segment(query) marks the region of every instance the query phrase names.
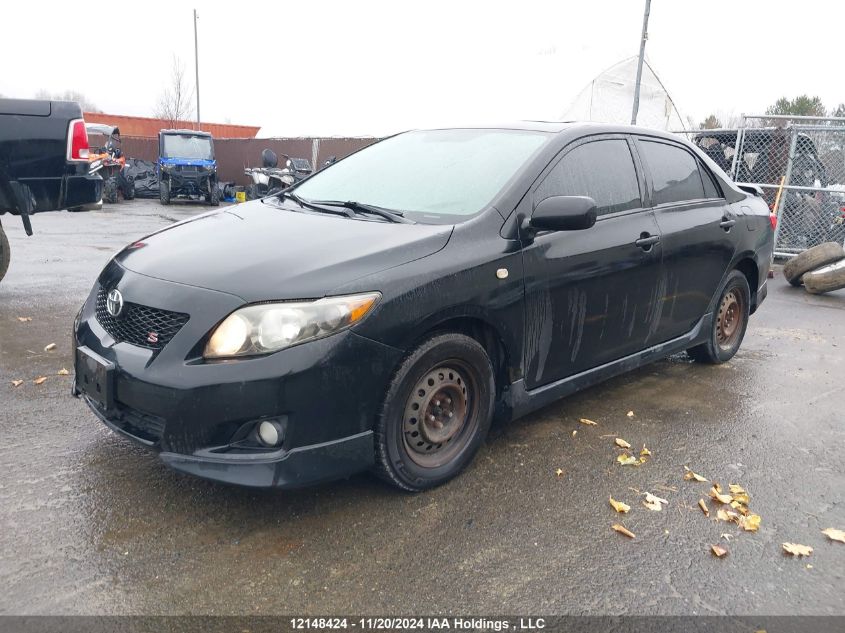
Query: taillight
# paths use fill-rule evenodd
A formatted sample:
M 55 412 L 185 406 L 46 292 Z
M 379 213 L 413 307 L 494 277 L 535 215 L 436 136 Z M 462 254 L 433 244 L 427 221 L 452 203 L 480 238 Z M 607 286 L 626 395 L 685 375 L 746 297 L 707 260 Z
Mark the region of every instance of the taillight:
M 777 224 L 777 217 L 778 216 L 773 213 L 771 213 L 769 217 L 770 217 L 770 222 L 772 230 L 776 230 Z
M 67 161 L 88 161 L 89 155 L 89 143 L 85 123 L 83 119 L 75 119 L 70 122 L 68 135 L 67 156 Z

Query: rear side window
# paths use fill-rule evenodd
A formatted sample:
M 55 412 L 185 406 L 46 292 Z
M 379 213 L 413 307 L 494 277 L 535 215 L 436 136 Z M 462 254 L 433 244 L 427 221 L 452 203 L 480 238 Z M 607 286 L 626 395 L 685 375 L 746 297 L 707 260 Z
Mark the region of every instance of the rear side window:
M 700 165 L 699 167 L 704 187 L 705 198 L 723 198 L 721 192 L 715 182 L 714 178 L 708 169 Z
M 598 216 L 641 207 L 639 183 L 628 144 L 625 140 L 610 139 L 585 143 L 568 152 L 539 185 L 534 199 L 538 202 L 553 196 L 590 196 L 596 203 Z
M 705 196 L 704 188 L 696 159 L 687 151 L 679 147 L 660 142 L 642 141 L 640 145 L 652 176 L 654 192 L 654 204 L 675 203 L 701 199 L 713 196 Z

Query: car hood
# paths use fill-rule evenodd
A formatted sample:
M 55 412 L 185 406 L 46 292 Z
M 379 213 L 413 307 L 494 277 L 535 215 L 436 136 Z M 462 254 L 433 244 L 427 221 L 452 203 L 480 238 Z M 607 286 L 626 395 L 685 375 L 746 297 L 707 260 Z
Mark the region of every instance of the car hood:
M 356 279 L 427 256 L 443 248 L 451 236 L 452 226 L 390 223 L 292 211 L 256 201 L 192 218 L 174 225 L 130 245 L 115 257 L 126 269 L 155 278 L 234 294 L 248 302 L 271 300 L 319 298 Z

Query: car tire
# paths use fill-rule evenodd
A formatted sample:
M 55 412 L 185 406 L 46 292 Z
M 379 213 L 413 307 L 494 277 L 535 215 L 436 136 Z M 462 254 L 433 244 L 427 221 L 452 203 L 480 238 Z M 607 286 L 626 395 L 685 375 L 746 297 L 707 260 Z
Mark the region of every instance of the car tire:
M 220 198 L 220 191 L 216 183 L 212 184 L 212 189 L 209 195 L 209 201 L 212 206 L 219 206 Z
M 103 184 L 103 201 L 109 203 L 118 203 L 118 193 L 119 187 L 117 177 L 108 177 Z
M 162 180 L 159 185 L 159 191 L 160 203 L 163 205 L 169 205 L 171 199 L 170 182 Z
M 440 485 L 455 477 L 471 462 L 489 431 L 494 409 L 495 381 L 491 361 L 483 346 L 475 340 L 462 334 L 446 333 L 429 338 L 409 354 L 393 376 L 375 425 L 375 474 L 392 485 L 407 491 L 420 491 Z
M 10 245 L 7 236 L 1 225 L 0 227 L 0 281 L 4 278 L 8 270 L 10 263 Z
M 728 361 L 734 356 L 740 347 L 747 328 L 750 312 L 750 291 L 747 279 L 743 273 L 737 270 L 732 270 L 720 289 L 707 341 L 687 350 L 688 355 L 695 361 L 710 364 L 720 364 Z
M 135 186 L 133 178 L 124 178 L 124 185 L 123 189 L 124 199 L 128 201 L 135 199 Z
M 789 260 L 783 267 L 783 273 L 788 282 L 794 286 L 801 286 L 803 275 L 818 268 L 833 264 L 845 258 L 845 250 L 842 245 L 834 242 L 826 242 L 803 252 Z
M 840 289 L 845 287 L 845 260 L 841 260 L 833 264 L 828 265 L 806 273 L 803 276 L 804 289 L 811 294 L 820 294 Z

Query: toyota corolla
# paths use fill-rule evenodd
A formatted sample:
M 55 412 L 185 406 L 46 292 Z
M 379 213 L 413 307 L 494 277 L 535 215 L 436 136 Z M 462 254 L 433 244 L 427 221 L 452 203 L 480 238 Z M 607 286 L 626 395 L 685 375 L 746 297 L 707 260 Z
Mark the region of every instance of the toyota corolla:
M 696 360 L 713 364 L 730 360 L 740 347 L 750 316 L 765 298 L 775 224 L 757 191 L 739 188 L 697 148 L 671 135 L 639 128 L 590 124 L 526 123 L 512 126 L 411 131 L 371 145 L 277 195 L 192 218 L 134 242 L 117 254 L 101 273 L 75 322 L 75 392 L 109 428 L 156 451 L 163 462 L 179 471 L 224 482 L 261 487 L 295 487 L 371 470 L 400 489 L 421 490 L 446 482 L 468 465 L 484 440 L 493 418 L 514 419 L 570 393 L 684 349 Z

